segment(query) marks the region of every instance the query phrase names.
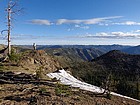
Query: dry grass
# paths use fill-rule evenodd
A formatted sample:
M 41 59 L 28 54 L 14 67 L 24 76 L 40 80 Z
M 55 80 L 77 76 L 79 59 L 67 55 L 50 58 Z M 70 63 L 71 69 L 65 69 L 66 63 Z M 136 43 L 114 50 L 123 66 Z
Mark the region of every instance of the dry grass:
M 112 96 L 112 99 L 110 100 L 106 98 L 102 97 L 98 97 L 93 94 L 89 93 L 90 92 L 82 91 L 80 90 L 75 92 L 73 91 L 69 90 L 69 92 L 71 91 L 71 94 L 67 95 L 57 95 L 55 92 L 56 87 L 57 89 L 57 85 L 54 87 L 43 85 L 25 84 L 1 84 L 0 87 L 0 105 L 53 105 L 51 104 L 58 105 L 95 105 L 139 105 L 140 103 L 138 103 L 134 101 L 123 98 Z

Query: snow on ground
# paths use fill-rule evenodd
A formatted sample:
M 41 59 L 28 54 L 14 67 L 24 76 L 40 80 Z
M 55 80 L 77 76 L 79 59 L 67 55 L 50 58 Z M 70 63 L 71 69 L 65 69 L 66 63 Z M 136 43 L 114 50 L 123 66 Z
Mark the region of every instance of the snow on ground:
M 51 78 L 57 78 L 55 79 L 60 80 L 61 83 L 65 85 L 69 85 L 73 87 L 78 87 L 83 90 L 90 91 L 96 93 L 103 93 L 104 91 L 105 90 L 101 88 L 87 83 L 83 82 L 79 80 L 78 80 L 68 73 L 63 69 L 61 70 L 58 71 L 60 72 L 50 73 L 46 75 L 49 76 Z M 140 102 L 140 100 L 137 100 L 133 98 L 125 96 L 112 92 L 109 94 L 116 95 L 117 96 L 126 98 L 134 100 Z

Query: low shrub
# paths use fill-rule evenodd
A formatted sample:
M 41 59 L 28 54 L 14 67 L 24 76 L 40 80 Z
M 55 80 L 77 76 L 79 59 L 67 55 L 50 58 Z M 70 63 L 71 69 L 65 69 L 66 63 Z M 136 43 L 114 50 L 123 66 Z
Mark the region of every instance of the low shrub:
M 57 83 L 55 90 L 56 95 L 61 96 L 68 96 L 72 93 L 70 93 L 70 89 L 69 86 L 63 85 L 64 84 Z

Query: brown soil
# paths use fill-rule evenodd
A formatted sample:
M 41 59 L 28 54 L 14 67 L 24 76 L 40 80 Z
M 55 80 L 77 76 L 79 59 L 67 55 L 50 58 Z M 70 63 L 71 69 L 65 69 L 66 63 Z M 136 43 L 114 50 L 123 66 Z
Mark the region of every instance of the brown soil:
M 111 99 L 107 99 L 105 95 L 98 96 L 93 93 L 65 86 L 59 84 L 58 81 L 53 82 L 52 80 L 44 80 L 36 78 L 36 75 L 32 75 L 32 74 L 36 74 L 36 70 L 44 70 L 46 74 L 47 73 L 52 72 L 60 68 L 61 67 L 57 61 L 52 57 L 46 54 L 45 52 L 41 51 L 35 51 L 33 52 L 29 52 L 25 53 L 18 63 L 14 64 L 15 63 L 2 63 L 0 67 L 0 71 L 2 70 L 0 77 L 0 105 L 140 105 L 138 102 L 120 97 L 115 96 L 111 96 Z M 7 75 L 6 76 L 6 71 L 12 71 Z M 21 73 L 23 74 L 21 76 L 20 72 Z
M 23 54 L 21 59 L 19 60 L 18 65 L 18 66 L 22 66 L 21 67 L 25 68 L 30 71 L 35 71 L 36 69 L 40 69 L 40 68 L 45 70 L 47 74 L 48 73 L 56 71 L 59 67 L 60 69 L 60 64 L 51 56 L 49 54 L 48 56 L 46 52 L 42 50 L 40 50 L 36 51 L 26 52 L 27 53 Z
M 90 94 L 88 94 L 88 92 L 81 91 L 73 92 L 71 90 L 71 94 L 67 96 L 63 95 L 61 96 L 57 96 L 55 92 L 55 88 L 57 87 L 52 87 L 44 85 L 25 84 L 3 84 L 5 85 L 0 85 L 0 105 L 140 105 L 140 103 L 130 100 L 118 97 L 112 96 L 111 100 L 108 99 L 103 97 L 103 96 L 98 97 L 94 95 Z M 45 93 L 40 93 L 41 89 L 47 89 L 43 92 Z
M 39 81 L 34 75 L 24 74 L 25 73 L 20 74 L 16 74 L 12 72 L 1 72 L 0 75 L 0 105 L 140 105 L 140 103 L 132 100 L 120 97 L 115 96 L 111 96 L 111 99 L 108 99 L 106 95 L 95 95 L 95 93 L 93 93 L 86 91 L 81 90 L 78 88 L 74 88 L 60 84 L 58 81 L 52 80 L 43 80 L 39 79 Z

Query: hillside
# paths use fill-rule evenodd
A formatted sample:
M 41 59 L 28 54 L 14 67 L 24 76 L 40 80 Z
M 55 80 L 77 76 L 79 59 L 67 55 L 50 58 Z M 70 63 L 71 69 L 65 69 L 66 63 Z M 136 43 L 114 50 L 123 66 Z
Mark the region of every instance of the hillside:
M 38 45 L 37 48 L 39 49 L 54 48 L 71 48 L 86 49 L 94 49 L 99 50 L 105 53 L 106 52 L 113 50 L 121 50 L 126 49 L 134 46 L 119 45 L 114 45 L 116 44 L 112 45 Z
M 55 57 L 46 54 L 45 51 L 41 50 L 35 51 L 30 50 L 26 50 L 23 52 L 18 52 L 18 51 L 22 51 L 18 49 L 19 50 L 16 50 L 16 53 L 12 53 L 7 60 L 8 61 L 0 62 L 0 70 L 2 71 L 6 71 L 4 70 L 8 71 L 19 72 L 23 73 L 34 74 L 38 72 L 45 73 L 53 72 L 59 68 L 61 68 L 60 64 L 53 58 Z
M 138 46 L 132 47 L 125 49 L 121 50 L 124 52 L 131 54 L 140 54 L 140 45 Z
M 68 86 L 63 85 L 58 82 L 54 82 L 50 80 L 37 80 L 35 76 L 30 74 L 30 75 L 22 73 L 23 74 L 17 74 L 10 72 L 0 72 L 0 96 L 0 105 L 102 105 L 106 104 L 113 105 L 127 105 L 125 104 L 132 105 L 137 105 L 140 103 L 139 102 L 128 99 L 122 97 L 114 96 L 112 94 L 112 98 L 110 99 L 107 98 L 106 95 L 95 95 L 94 93 L 86 91 L 81 90 L 77 88 L 73 88 Z
M 103 54 L 103 52 L 97 49 L 91 48 L 86 48 L 88 49 L 84 48 L 86 49 L 74 48 L 48 48 L 44 50 L 47 52 L 45 53 L 47 53 L 54 56 L 62 56 L 69 59 L 74 60 L 80 60 L 89 61 Z
M 127 54 L 117 50 L 113 50 L 115 51 L 111 51 L 97 58 L 92 60 L 92 62 L 90 62 L 86 63 L 86 62 L 74 64 L 76 65 L 72 67 L 72 71 L 75 76 L 82 78 L 82 80 L 97 86 L 104 86 L 106 83 L 106 81 L 110 81 L 110 86 L 109 86 L 112 91 L 128 96 L 136 98 L 140 98 L 140 92 L 139 94 L 140 86 L 139 88 L 140 82 L 139 78 L 140 74 L 140 55 L 133 55 Z M 76 70 L 77 68 L 77 72 Z
M 9 58 L 9 61 L 3 62 L 0 63 L 0 84 L 0 93 L 1 95 L 0 100 L 0 104 L 3 105 L 7 104 L 26 105 L 31 105 L 37 103 L 42 103 L 42 105 L 53 104 L 53 103 L 58 104 L 74 104 L 81 105 L 86 103 L 87 105 L 106 104 L 116 105 L 121 104 L 128 104 L 132 105 L 134 104 L 138 104 L 137 102 L 132 100 L 112 95 L 110 100 L 108 99 L 106 95 L 97 96 L 96 94 L 78 89 L 73 88 L 65 86 L 58 85 L 59 82 L 54 79 L 51 80 L 50 78 L 46 76 L 47 73 L 51 73 L 62 68 L 67 68 L 70 72 L 72 74 L 77 78 L 81 80 L 98 86 L 102 83 L 103 79 L 106 80 L 107 73 L 103 72 L 107 70 L 103 64 L 97 62 L 101 58 L 99 57 L 92 62 L 83 61 L 78 58 L 74 57 L 73 56 L 71 60 L 66 59 L 70 57 L 66 57 L 69 51 L 69 50 L 65 53 L 61 55 L 51 55 L 51 51 L 50 53 L 48 48 L 46 51 L 40 50 L 34 51 L 26 49 L 22 50 L 20 48 L 16 48 L 17 52 L 12 54 Z M 125 95 L 130 96 L 136 98 L 135 95 L 129 92 L 129 94 L 122 93 Z M 101 56 L 104 60 L 104 56 L 108 55 L 109 54 L 106 54 Z M 117 90 L 115 90 L 115 92 L 120 92 Z M 117 54 L 113 54 L 115 57 L 118 53 Z M 113 88 L 118 89 L 116 86 Z M 76 50 L 72 50 L 71 53 L 74 51 Z M 61 91 L 63 93 L 60 95 Z M 52 53 L 55 54 L 57 53 Z
M 0 49 L 1 51 L 4 47 L 5 49 L 5 45 L 1 44 L 0 45 Z
M 99 64 L 105 66 L 107 68 L 113 69 L 113 71 L 121 71 L 119 70 L 133 72 L 134 74 L 135 70 L 138 70 L 140 73 L 140 55 L 132 55 L 125 53 L 122 52 L 118 50 L 114 50 L 112 51 L 111 51 L 99 57 L 94 60 L 92 60 Z
M 37 45 L 37 49 L 41 50 L 44 49 L 42 50 L 47 49 L 92 49 L 97 50 L 103 53 L 104 54 L 112 50 L 122 50 L 120 51 L 125 52 L 129 54 L 140 54 L 140 46 L 135 46 L 121 45 L 117 45 L 113 44 L 115 45 Z M 30 45 L 21 45 L 18 47 L 32 49 L 32 46 Z

